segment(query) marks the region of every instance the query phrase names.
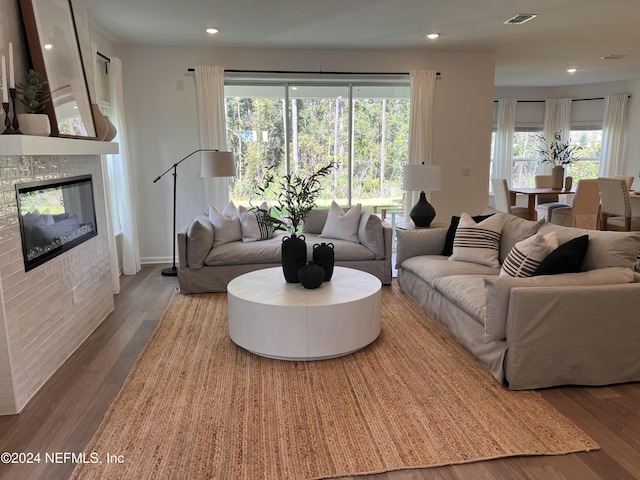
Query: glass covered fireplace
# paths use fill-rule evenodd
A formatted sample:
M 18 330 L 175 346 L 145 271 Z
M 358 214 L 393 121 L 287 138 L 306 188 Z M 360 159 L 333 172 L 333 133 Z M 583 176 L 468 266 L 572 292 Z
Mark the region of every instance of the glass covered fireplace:
M 16 184 L 16 190 L 25 270 L 28 271 L 97 235 L 97 230 L 92 180 L 92 174 L 51 180 Z

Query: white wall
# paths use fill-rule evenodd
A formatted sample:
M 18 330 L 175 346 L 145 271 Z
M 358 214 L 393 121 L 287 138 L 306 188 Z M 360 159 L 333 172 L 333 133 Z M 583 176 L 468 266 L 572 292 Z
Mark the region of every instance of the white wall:
M 116 48 L 115 54 L 123 60 L 123 70 L 126 111 L 133 164 L 141 256 L 143 262 L 167 261 L 171 259 L 172 215 L 172 178 L 170 173 L 154 185 L 152 180 L 176 162 L 200 146 L 194 76 L 186 70 L 197 65 L 221 65 L 227 69 L 330 71 L 407 72 L 412 69 L 433 68 L 441 73 L 436 89 L 433 160 L 445 168 L 444 191 L 432 193 L 432 202 L 438 213 L 436 221 L 445 221 L 464 210 L 474 213 L 481 211 L 488 202 L 487 191 L 493 104 L 494 56 L 489 53 L 427 53 L 419 51 L 378 51 L 184 48 L 128 46 Z M 196 155 L 178 166 L 178 184 L 177 229 L 186 225 L 194 215 L 206 207 L 202 179 L 198 178 L 199 163 Z M 461 177 L 462 166 L 471 167 L 471 176 Z

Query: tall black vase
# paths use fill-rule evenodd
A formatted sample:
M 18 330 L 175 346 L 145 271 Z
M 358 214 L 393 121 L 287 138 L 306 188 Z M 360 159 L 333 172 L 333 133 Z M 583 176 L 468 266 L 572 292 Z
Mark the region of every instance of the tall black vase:
M 302 235 L 297 236 L 293 233 L 290 237 L 286 236 L 283 239 L 281 250 L 282 265 L 285 279 L 287 283 L 299 283 L 298 272 L 299 265 L 306 263 L 306 246 L 305 237 Z
M 334 245 L 331 243 L 324 243 L 319 244 L 314 244 L 313 249 L 313 261 L 316 263 L 321 263 L 325 271 L 325 276 L 324 280 L 329 281 L 332 276 L 334 268 Z

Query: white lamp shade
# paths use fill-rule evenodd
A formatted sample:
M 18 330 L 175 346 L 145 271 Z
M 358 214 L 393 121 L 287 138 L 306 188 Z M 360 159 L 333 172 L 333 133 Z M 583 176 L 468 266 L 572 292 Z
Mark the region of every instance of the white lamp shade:
M 418 165 L 404 165 L 403 189 L 409 191 L 440 191 L 442 188 L 442 166 L 420 164 Z
M 235 176 L 236 172 L 234 158 L 232 152 L 214 150 L 216 151 L 202 151 L 201 156 L 201 177 L 224 177 Z

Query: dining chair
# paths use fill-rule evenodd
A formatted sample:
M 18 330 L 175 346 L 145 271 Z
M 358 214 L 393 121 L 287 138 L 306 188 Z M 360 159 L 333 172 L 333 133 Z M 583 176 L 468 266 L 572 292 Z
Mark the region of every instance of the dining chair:
M 511 206 L 511 197 L 508 185 L 506 179 L 502 178 L 493 178 L 491 179 L 494 195 L 495 209 L 504 212 L 511 214 L 518 217 L 528 219 L 528 208 L 525 207 Z
M 640 231 L 640 216 L 632 216 L 630 196 L 627 180 L 618 178 L 601 178 L 597 178 L 601 196 L 601 223 L 600 228 L 603 230 Z
M 634 176 L 616 175 L 612 178 L 620 179 L 624 179 L 627 183 L 629 191 L 630 189 L 631 191 L 632 187 L 634 180 Z
M 547 221 L 551 221 L 552 213 L 555 208 L 566 207 L 570 207 L 570 205 L 559 201 L 558 194 L 536 195 L 537 206 L 536 204 L 537 219 L 541 219 L 543 218 Z M 536 188 L 552 188 L 552 175 L 536 175 L 534 178 Z
M 578 182 L 572 206 L 554 208 L 551 215 L 551 223 L 558 225 L 594 230 L 598 230 L 598 216 L 600 204 L 600 191 L 597 179 L 583 179 Z

